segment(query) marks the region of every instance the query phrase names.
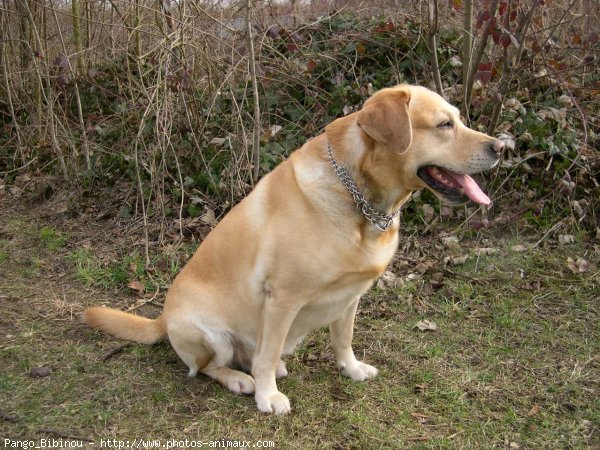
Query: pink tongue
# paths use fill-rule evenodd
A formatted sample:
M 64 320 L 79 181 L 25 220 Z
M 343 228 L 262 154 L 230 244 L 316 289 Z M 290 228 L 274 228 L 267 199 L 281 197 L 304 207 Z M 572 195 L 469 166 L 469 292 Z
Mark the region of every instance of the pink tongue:
M 449 172 L 447 172 L 463 189 L 465 194 L 473 201 L 477 203 L 487 205 L 491 204 L 491 201 L 487 195 L 482 191 L 473 178 L 466 174 L 462 175 Z

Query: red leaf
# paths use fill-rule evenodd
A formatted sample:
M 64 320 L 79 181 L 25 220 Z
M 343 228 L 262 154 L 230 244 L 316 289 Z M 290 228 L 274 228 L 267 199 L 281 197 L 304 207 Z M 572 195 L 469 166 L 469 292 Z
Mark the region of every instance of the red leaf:
M 315 69 L 317 65 L 315 61 L 313 59 L 309 59 L 307 62 L 306 67 L 307 65 L 307 71 L 308 73 L 312 73 Z
M 488 63 L 480 63 L 478 67 L 479 71 L 491 71 L 492 67 L 492 63 L 490 62 Z
M 503 48 L 507 48 L 510 46 L 511 42 L 510 35 L 509 37 L 508 33 L 505 33 L 502 35 L 501 42 Z
M 479 71 L 475 74 L 474 79 L 476 80 L 480 80 L 483 84 L 487 84 L 491 79 L 492 74 L 491 71 Z
M 390 20 L 386 22 L 375 27 L 374 30 L 375 32 L 382 33 L 394 31 L 395 27 L 394 23 Z
M 495 44 L 498 45 L 500 42 L 501 37 L 501 33 L 497 30 L 494 30 L 494 32 L 492 32 L 492 37 Z
M 508 3 L 506 0 L 504 0 L 500 2 L 499 7 L 499 15 L 502 16 L 504 15 L 507 9 Z

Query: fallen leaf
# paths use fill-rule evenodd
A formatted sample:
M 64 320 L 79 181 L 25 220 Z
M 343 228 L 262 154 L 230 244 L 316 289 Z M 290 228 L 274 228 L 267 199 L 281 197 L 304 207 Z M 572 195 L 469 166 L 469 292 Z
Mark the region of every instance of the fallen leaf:
M 577 260 L 572 259 L 574 258 L 568 257 L 567 261 L 567 265 L 569 269 L 572 273 L 577 274 L 583 273 L 588 271 L 589 267 L 589 265 L 588 261 L 582 258 L 577 258 Z
M 382 289 L 389 288 L 393 288 L 398 287 L 399 283 L 398 277 L 393 272 L 389 271 L 385 271 L 378 281 L 377 286 Z
M 560 244 L 571 244 L 575 242 L 575 236 L 573 235 L 559 235 L 558 239 Z
M 528 413 L 528 417 L 531 417 L 536 415 L 539 413 L 540 409 L 539 405 L 535 404 L 533 406 Z
M 453 265 L 461 265 L 465 264 L 469 257 L 469 255 L 468 254 L 464 254 L 466 255 L 448 258 L 449 262 Z
M 424 393 L 426 386 L 425 384 L 419 384 L 414 386 L 414 391 L 416 394 L 420 394 Z
M 482 255 L 492 255 L 498 253 L 499 250 L 496 248 L 476 248 L 472 250 L 477 254 Z
M 451 217 L 453 214 L 453 209 L 447 206 L 442 206 L 441 210 L 440 211 L 440 215 L 444 217 Z
M 31 181 L 31 178 L 26 174 L 22 175 L 19 175 L 15 177 L 14 184 L 19 187 L 23 187 L 24 186 Z
M 462 62 L 459 56 L 458 55 L 454 55 L 456 56 L 451 57 L 449 61 L 448 61 L 451 67 L 458 67 L 462 66 Z
M 428 422 L 431 418 L 431 416 L 426 415 L 418 413 L 411 413 L 411 416 L 415 419 L 420 423 L 423 424 Z
M 518 253 L 523 253 L 528 251 L 528 249 L 526 246 L 519 244 L 511 247 L 511 250 Z
M 36 378 L 40 378 L 45 377 L 51 374 L 53 370 L 48 366 L 44 365 L 42 366 L 36 366 L 31 368 L 29 372 L 29 376 Z
M 433 208 L 429 204 L 425 204 L 422 206 L 423 212 L 423 216 L 425 220 L 426 223 L 430 223 L 432 220 L 434 216 L 435 212 Z
M 274 136 L 282 130 L 284 128 L 280 125 L 273 125 L 270 127 L 271 137 L 273 137 Z
M 516 141 L 514 137 L 510 133 L 506 132 L 505 133 L 501 133 L 498 137 L 498 139 L 502 141 L 505 145 L 506 150 L 514 150 L 515 148 Z
M 434 322 L 427 320 L 421 320 L 413 326 L 413 328 L 417 328 L 422 331 L 437 331 L 437 326 Z
M 415 270 L 422 275 L 429 271 L 435 264 L 435 261 L 431 260 L 424 260 L 426 261 L 422 261 L 416 266 Z
M 209 143 L 213 145 L 220 146 L 224 144 L 226 140 L 225 138 L 221 138 L 215 137 Z
M 217 222 L 216 220 L 215 213 L 212 209 L 208 208 L 207 207 L 206 213 L 201 216 L 200 219 L 201 222 L 212 227 L 216 226 Z
M 438 272 L 431 274 L 431 280 L 430 282 L 433 289 L 439 289 L 443 287 L 444 283 L 443 279 L 444 277 L 443 273 L 439 272 Z
M 143 294 L 145 287 L 140 281 L 136 280 L 132 280 L 128 285 L 128 287 L 136 291 L 140 294 Z
M 442 242 L 446 248 L 447 247 L 449 249 L 456 250 L 456 249 L 460 250 L 459 240 L 456 236 L 452 235 L 451 236 L 447 236 L 442 238 Z

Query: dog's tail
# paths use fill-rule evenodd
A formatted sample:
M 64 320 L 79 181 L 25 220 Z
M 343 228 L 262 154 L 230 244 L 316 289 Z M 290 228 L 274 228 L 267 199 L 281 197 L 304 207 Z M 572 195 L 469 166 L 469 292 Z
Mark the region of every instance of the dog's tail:
M 154 344 L 164 339 L 167 335 L 161 315 L 156 319 L 151 319 L 124 312 L 114 309 L 102 307 L 95 307 L 85 310 L 85 322 L 90 326 L 122 339 L 148 344 Z

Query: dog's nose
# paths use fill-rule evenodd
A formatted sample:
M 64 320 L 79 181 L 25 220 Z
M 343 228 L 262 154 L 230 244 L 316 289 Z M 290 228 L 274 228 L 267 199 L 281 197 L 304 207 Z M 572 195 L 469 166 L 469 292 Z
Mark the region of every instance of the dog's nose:
M 502 141 L 498 139 L 494 139 L 490 144 L 491 149 L 497 154 L 500 155 L 505 147 L 505 143 Z

